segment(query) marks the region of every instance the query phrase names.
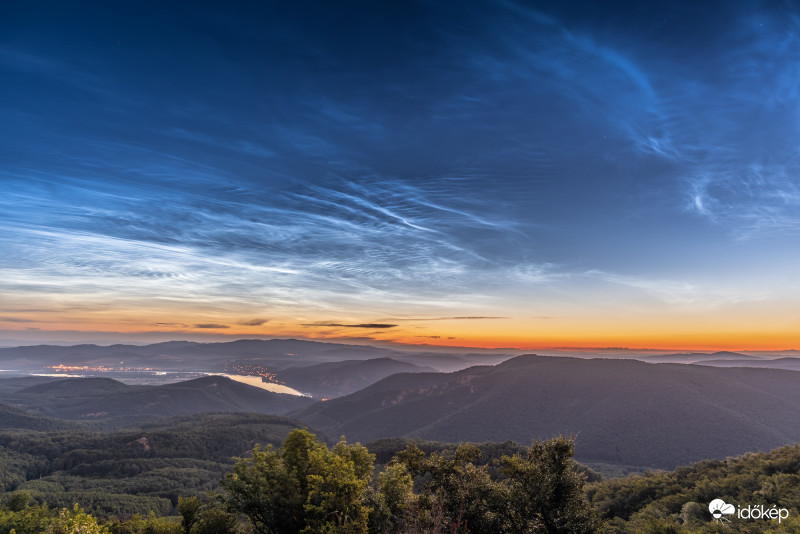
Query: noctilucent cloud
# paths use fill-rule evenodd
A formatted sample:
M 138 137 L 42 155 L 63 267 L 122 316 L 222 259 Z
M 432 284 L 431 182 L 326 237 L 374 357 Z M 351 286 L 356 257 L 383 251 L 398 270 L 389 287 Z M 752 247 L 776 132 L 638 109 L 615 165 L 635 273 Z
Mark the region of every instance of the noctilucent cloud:
M 140 340 L 271 336 L 490 347 L 800 348 L 800 8 L 788 2 L 557 2 L 474 1 L 333 2 L 73 2 L 10 0 L 0 4 L 0 337 L 11 340 L 71 340 L 136 335 Z

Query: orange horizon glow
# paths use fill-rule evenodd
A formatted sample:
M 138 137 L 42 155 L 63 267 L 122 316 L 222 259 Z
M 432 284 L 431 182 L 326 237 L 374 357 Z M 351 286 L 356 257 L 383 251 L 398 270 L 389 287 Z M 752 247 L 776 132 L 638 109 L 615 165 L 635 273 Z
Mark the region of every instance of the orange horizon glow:
M 333 329 L 329 332 L 313 332 L 295 325 L 273 325 L 268 328 L 233 325 L 226 328 L 160 328 L 142 329 L 140 325 L 121 324 L 109 321 L 105 324 L 92 324 L 90 330 L 83 324 L 62 323 L 45 325 L 35 330 L 21 330 L 18 326 L 0 322 L 5 337 L 40 338 L 45 345 L 48 338 L 57 338 L 60 333 L 69 333 L 75 336 L 106 335 L 112 338 L 114 334 L 125 335 L 126 339 L 139 336 L 146 342 L 154 335 L 175 340 L 206 336 L 220 342 L 243 339 L 297 338 L 315 341 L 421 347 L 440 347 L 564 352 L 575 351 L 700 351 L 704 352 L 725 351 L 788 351 L 800 346 L 800 335 L 796 332 L 717 331 L 708 333 L 685 329 L 673 332 L 591 332 L 568 334 L 561 332 L 528 334 L 472 328 L 468 333 L 461 328 L 453 329 L 452 335 L 419 335 L 411 329 L 406 328 L 381 332 L 364 332 L 354 328 Z

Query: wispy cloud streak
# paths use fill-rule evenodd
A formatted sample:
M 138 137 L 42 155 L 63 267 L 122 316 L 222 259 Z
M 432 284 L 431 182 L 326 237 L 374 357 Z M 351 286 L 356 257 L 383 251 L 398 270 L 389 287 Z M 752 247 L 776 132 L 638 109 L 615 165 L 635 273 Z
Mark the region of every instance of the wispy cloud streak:
M 800 121 L 800 18 L 756 4 L 741 6 L 681 2 L 640 7 L 502 2 L 477 2 L 470 10 L 456 2 L 317 4 L 311 11 L 289 3 L 244 11 L 233 5 L 199 6 L 190 13 L 168 5 L 156 19 L 131 14 L 122 27 L 104 11 L 52 6 L 61 26 L 50 29 L 25 5 L 1 24 L 0 63 L 11 75 L 0 87 L 0 244 L 0 288 L 6 322 L 50 316 L 132 309 L 164 311 L 146 322 L 200 329 L 260 330 L 289 324 L 347 328 L 415 328 L 410 321 L 513 321 L 520 317 L 564 317 L 588 301 L 619 291 L 633 302 L 678 309 L 732 306 L 761 295 L 703 284 L 717 259 L 704 252 L 714 246 L 729 263 L 750 254 L 762 236 L 777 244 L 767 255 L 779 257 L 800 231 Z M 755 276 L 743 269 L 737 279 Z

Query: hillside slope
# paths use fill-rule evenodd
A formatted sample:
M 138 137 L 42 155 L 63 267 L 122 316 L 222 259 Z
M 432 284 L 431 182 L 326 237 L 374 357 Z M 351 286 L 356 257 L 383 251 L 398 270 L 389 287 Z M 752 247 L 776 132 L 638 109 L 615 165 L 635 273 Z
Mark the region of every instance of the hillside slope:
M 529 355 L 518 357 L 493 367 L 476 367 L 449 374 L 395 374 L 357 393 L 299 410 L 291 415 L 331 435 L 346 435 L 349 440 L 370 441 L 387 437 L 414 437 L 444 441 L 515 441 L 524 443 L 561 434 L 576 435 L 576 457 L 582 461 L 669 468 L 706 458 L 719 458 L 756 450 L 765 450 L 800 441 L 800 373 L 770 369 L 720 368 L 674 364 L 650 364 L 634 360 L 578 359 Z
M 23 389 L 5 398 L 6 402 L 40 414 L 66 419 L 94 419 L 137 416 L 173 416 L 209 412 L 247 412 L 269 414 L 279 414 L 308 405 L 312 402 L 309 398 L 274 393 L 218 376 L 208 376 L 202 378 L 171 384 L 156 386 L 129 386 L 114 380 L 103 378 L 68 379 L 37 385 Z
M 748 454 L 723 460 L 706 460 L 671 471 L 659 471 L 603 481 L 589 485 L 586 495 L 603 517 L 610 520 L 609 531 L 621 534 L 638 534 L 642 532 L 702 533 L 717 532 L 741 532 L 754 533 L 797 532 L 800 501 L 797 488 L 800 483 L 800 446 L 794 445 L 760 453 Z M 751 521 L 733 516 L 729 521 L 714 523 L 709 510 L 709 500 L 721 497 L 725 502 L 744 507 L 757 502 L 767 508 L 787 508 L 791 519 Z
M 65 421 L 34 414 L 4 404 L 0 404 L 0 429 L 20 429 L 42 431 L 58 430 L 70 428 L 76 426 Z
M 41 432 L 0 427 L 0 491 L 24 490 L 55 508 L 70 507 L 77 501 L 88 511 L 103 517 L 114 515 L 128 517 L 133 514 L 147 515 L 151 511 L 161 515 L 172 515 L 178 497 L 201 496 L 214 489 L 234 462 L 234 457 L 247 455 L 256 444 L 279 446 L 291 430 L 300 426 L 299 422 L 276 416 L 256 414 L 201 414 L 159 420 L 109 432 L 98 431 L 93 424 L 61 422 L 65 428 Z
M 278 371 L 278 378 L 294 389 L 318 397 L 332 398 L 349 394 L 364 388 L 392 374 L 403 372 L 431 372 L 433 369 L 395 360 L 390 358 L 378 358 L 366 360 L 350 360 L 326 363 L 305 367 L 292 367 Z

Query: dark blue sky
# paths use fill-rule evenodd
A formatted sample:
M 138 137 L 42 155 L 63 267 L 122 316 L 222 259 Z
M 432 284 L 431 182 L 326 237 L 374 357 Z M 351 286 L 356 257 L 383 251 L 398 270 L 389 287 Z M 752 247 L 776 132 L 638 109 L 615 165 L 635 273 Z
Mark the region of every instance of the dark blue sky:
M 363 337 L 409 342 L 422 337 L 480 343 L 479 336 L 521 344 L 664 343 L 665 338 L 726 342 L 734 331 L 791 343 L 800 318 L 797 313 L 800 216 L 800 8 L 784 2 L 195 2 L 189 3 L 12 1 L 0 3 L 0 288 L 6 337 L 41 336 L 52 330 L 193 332 L 200 329 L 239 334 Z M 385 329 L 332 326 L 376 323 L 398 325 Z M 505 317 L 476 322 L 453 317 Z

